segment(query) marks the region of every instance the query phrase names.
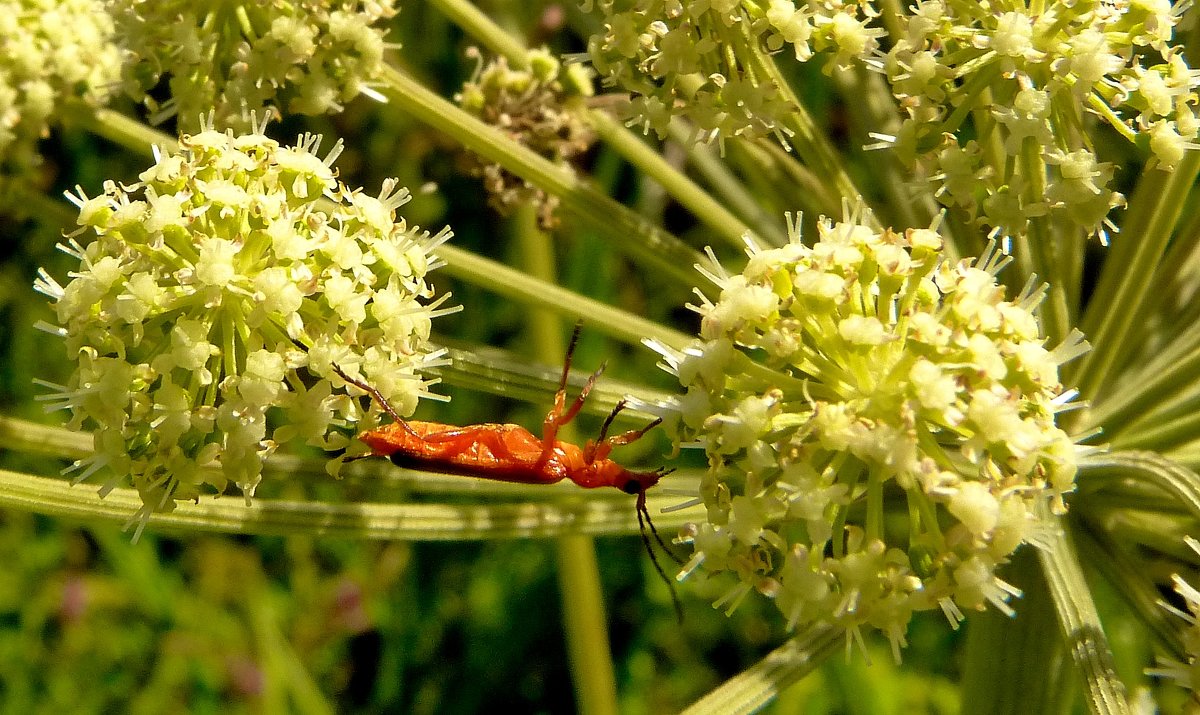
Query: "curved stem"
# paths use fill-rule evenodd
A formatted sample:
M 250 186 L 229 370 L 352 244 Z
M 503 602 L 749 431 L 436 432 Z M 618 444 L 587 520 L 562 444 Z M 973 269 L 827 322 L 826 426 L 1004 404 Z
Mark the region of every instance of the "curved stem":
M 593 110 L 587 113 L 587 119 L 600 138 L 662 187 L 701 222 L 712 228 L 724 242 L 739 248 L 744 247 L 743 237 L 747 236 L 757 245 L 762 246 L 763 242 L 751 229 L 721 205 L 710 195 L 685 175 L 673 167 L 657 152 L 611 117 L 600 111 Z
M 630 535 L 639 533 L 636 515 L 625 498 L 481 505 L 356 503 L 337 504 L 256 498 L 248 507 L 241 499 L 226 498 L 179 504 L 173 512 L 150 515 L 148 528 L 169 532 L 323 536 L 352 539 L 432 541 L 455 541 L 559 536 L 563 534 Z M 63 480 L 0 469 L 0 508 L 87 522 L 129 523 L 144 505 L 136 490 L 116 487 L 101 498 L 93 485 L 73 486 Z M 697 517 L 684 511 L 664 513 L 657 521 L 660 528 L 680 528 Z M 649 507 L 657 511 L 678 503 L 678 496 L 651 497 Z
M 1116 675 L 1112 654 L 1074 548 L 1065 530 L 1065 524 L 1047 514 L 1042 515 L 1058 528 L 1047 530 L 1045 546 L 1037 551 L 1051 596 L 1058 614 L 1059 624 L 1070 656 L 1083 676 L 1087 704 L 1090 712 L 1100 715 L 1128 713 L 1127 695 L 1124 686 Z
M 815 625 L 774 650 L 757 663 L 726 682 L 683 711 L 683 715 L 725 715 L 729 713 L 752 713 L 758 711 L 773 700 L 786 688 L 809 674 L 836 650 L 846 636 L 844 630 L 826 625 Z

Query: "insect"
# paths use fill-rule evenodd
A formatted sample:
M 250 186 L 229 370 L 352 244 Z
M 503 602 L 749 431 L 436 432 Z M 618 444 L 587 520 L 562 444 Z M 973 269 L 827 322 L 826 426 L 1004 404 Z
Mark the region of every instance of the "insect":
M 386 457 L 398 466 L 524 484 L 551 484 L 567 479 L 584 488 L 612 487 L 637 497 L 635 506 L 642 538 L 653 564 L 670 589 L 678 616 L 681 612 L 672 585 L 653 553 L 646 527 L 666 553 L 675 558 L 654 527 L 646 503 L 646 491 L 672 470 L 632 471 L 608 458 L 613 448 L 634 442 L 662 422 L 660 417 L 641 428 L 610 436 L 607 432 L 616 416 L 628 405 L 621 399 L 604 421 L 597 439 L 588 441 L 583 447 L 556 439 L 559 430 L 577 416 L 606 366 L 602 365 L 588 379 L 573 402 L 566 404 L 566 390 L 571 362 L 582 324 L 577 322 L 568 348 L 554 404 L 544 419 L 540 438 L 519 425 L 491 423 L 461 426 L 432 422 L 406 420 L 395 411 L 376 388 L 347 374 L 337 364 L 332 367 L 342 379 L 369 394 L 394 419 L 392 423 L 361 433 L 358 438 L 372 450 L 366 457 Z

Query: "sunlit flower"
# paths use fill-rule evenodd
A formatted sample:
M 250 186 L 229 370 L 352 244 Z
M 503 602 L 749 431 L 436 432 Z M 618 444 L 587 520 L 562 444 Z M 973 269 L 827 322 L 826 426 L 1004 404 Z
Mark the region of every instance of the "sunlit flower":
M 441 361 L 441 353 L 428 346 L 431 319 L 444 312 L 424 277 L 436 264 L 429 252 L 451 236 L 448 229 L 432 236 L 396 218 L 395 211 L 408 200 L 408 192 L 388 180 L 376 198 L 337 183 L 332 167 L 341 145 L 318 157 L 319 136 L 304 135 L 295 147 L 282 146 L 258 131 L 240 136 L 208 129 L 181 139 L 180 153 L 162 156 L 130 187 L 107 181 L 101 196 L 70 196 L 80 210 L 79 228 L 61 248 L 81 262 L 64 286 L 43 271 L 35 287 L 53 300 L 60 327 L 45 326 L 62 336 L 78 367 L 65 386 L 51 385 L 50 407 L 70 410 L 72 427 L 94 430 L 95 454 L 73 466 L 79 481 L 106 467 L 113 473 L 105 491 L 128 475 L 144 502 L 142 521 L 153 511 L 170 511 L 178 500 L 198 498 L 203 483 L 220 490 L 231 481 L 249 498 L 261 478 L 263 459 L 284 442 L 301 442 L 334 450 L 347 446 L 347 428 L 364 417 L 332 365 L 370 381 L 399 412 L 410 413 L 431 383 L 420 371 Z
M 1097 160 L 1090 135 L 1099 119 L 1130 140 L 1145 135 L 1156 165 L 1169 171 L 1178 165 L 1186 150 L 1196 148 L 1197 129 L 1192 106 L 1196 104 L 1197 73 L 1189 69 L 1179 48 L 1167 45 L 1184 7 L 1167 3 L 1053 3 L 998 12 L 989 6 L 922 0 L 896 18 L 904 31 L 884 58 L 868 60 L 868 65 L 884 72 L 906 117 L 900 131 L 877 146 L 894 146 L 905 161 L 919 163 L 944 204 L 964 208 L 983 225 L 1008 235 L 1025 234 L 1030 217 L 1065 214 L 1071 222 L 1104 239 L 1112 228 L 1107 215 L 1125 199 L 1112 188 L 1113 166 Z M 1000 157 L 981 151 L 977 142 L 1004 152 Z M 1035 180 L 1046 185 L 1045 191 L 1027 191 Z M 987 115 L 997 124 L 977 121 Z
M 884 30 L 871 26 L 871 9 L 863 3 L 798 4 L 788 0 L 770 0 L 765 9 L 739 2 L 707 2 L 685 3 L 643 0 L 627 4 L 604 0 L 595 4 L 604 21 L 603 30 L 590 38 L 588 57 L 606 85 L 633 94 L 627 113 L 628 124 L 665 138 L 671 116 L 687 117 L 695 126 L 694 140 L 709 142 L 734 137 L 773 137 L 787 145 L 787 115 L 796 109 L 762 71 L 758 57 L 760 43 L 772 52 L 790 46 L 796 58 L 803 61 L 822 55 L 831 67 L 845 67 L 875 54 Z
M 1035 539 L 1042 526 L 1036 514 L 1043 503 L 1062 513 L 1064 495 L 1074 488 L 1076 445 L 1054 422 L 1066 402 L 1057 367 L 1088 349 L 1077 332 L 1052 350 L 1045 347 L 1035 312 L 1045 289 L 1029 285 L 1016 299 L 1007 300 L 995 276 L 1010 259 L 991 249 L 977 260 L 944 261 L 937 228 L 879 232 L 860 208 L 841 222 L 823 220 L 813 246 L 802 245 L 796 225 L 790 227 L 791 243 L 777 249 L 752 249 L 742 274 L 729 275 L 715 263 L 700 270 L 720 288 L 720 296 L 694 307 L 703 316 L 699 341 L 680 352 L 655 344 L 688 395 L 654 407 L 682 441 L 704 447 L 711 465 L 694 502 L 707 508 L 708 520 L 685 533 L 695 552 L 683 571 L 734 572 L 738 582 L 720 603 L 733 605 L 753 589 L 773 598 L 791 627 L 826 621 L 849 629 L 876 628 L 888 635 L 898 658 L 910 614 L 940 607 L 955 626 L 965 610 L 992 606 L 1009 614 L 1008 600 L 1020 592 L 995 574 L 1019 544 Z M 763 367 L 748 370 L 747 355 Z
M 8 0 L 0 4 L 0 174 L 17 174 L 38 163 L 36 145 L 60 119 L 59 115 L 70 100 L 81 100 L 95 107 L 106 103 L 120 75 L 120 53 L 114 41 L 113 23 L 100 0 Z
M 296 0 L 286 3 L 224 5 L 217 3 L 176 0 L 115 0 L 108 4 L 126 54 L 123 86 L 130 96 L 145 103 L 160 121 L 175 116 L 184 130 L 195 131 L 199 118 L 213 111 L 218 125 L 246 129 L 252 115 L 267 116 L 271 107 L 290 113 L 317 115 L 340 111 L 346 103 L 362 93 L 378 96 L 371 87 L 382 70 L 385 28 L 372 26 L 395 15 L 394 0 Z M 160 104 L 149 94 L 163 78 L 169 80 L 169 98 Z

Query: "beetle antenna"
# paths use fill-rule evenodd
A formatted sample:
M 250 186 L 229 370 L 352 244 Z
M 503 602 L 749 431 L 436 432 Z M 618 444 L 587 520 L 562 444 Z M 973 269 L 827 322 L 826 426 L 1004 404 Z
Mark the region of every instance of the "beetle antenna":
M 663 551 L 677 564 L 681 566 L 685 564 L 663 540 L 657 531 L 650 517 L 650 514 L 645 503 L 645 492 L 643 490 L 639 499 L 639 509 L 640 513 L 644 513 L 646 523 L 650 528 L 651 533 Z M 659 469 L 659 478 L 675 470 Z
M 683 610 L 673 583 L 659 563 L 646 532 L 646 524 L 650 525 L 651 532 L 660 545 L 674 560 L 678 561 L 674 554 L 668 550 L 653 525 L 646 503 L 644 490 L 639 493 L 636 505 L 636 509 L 641 537 L 653 565 L 662 580 L 667 586 L 671 596 L 673 606 L 678 623 L 682 626 L 683 622 Z
M 582 318 L 575 323 L 571 337 L 565 354 L 563 371 L 560 380 L 559 391 L 562 392 L 566 389 L 569 373 L 575 350 L 577 346 L 583 324 Z
M 352 377 L 339 366 L 335 362 L 330 364 L 335 373 L 346 382 L 357 387 L 370 395 L 393 419 L 396 423 L 403 423 L 407 422 L 390 405 L 378 389 L 359 379 Z

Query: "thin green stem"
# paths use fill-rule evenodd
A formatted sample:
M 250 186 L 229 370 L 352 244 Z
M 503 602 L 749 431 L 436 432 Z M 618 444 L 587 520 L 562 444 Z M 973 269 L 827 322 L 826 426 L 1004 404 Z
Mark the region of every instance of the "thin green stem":
M 1200 413 L 1188 412 L 1168 419 L 1156 419 L 1115 435 L 1111 442 L 1111 447 L 1120 450 L 1154 450 L 1160 452 L 1168 452 L 1178 446 L 1195 441 L 1200 430 Z
M 469 282 L 530 306 L 542 308 L 571 319 L 583 318 L 586 324 L 628 344 L 638 346 L 644 338 L 653 338 L 675 347 L 687 345 L 693 339 L 685 334 L 628 312 L 602 303 L 548 281 L 542 280 L 518 270 L 455 247 L 443 245 L 437 253 L 446 260 L 446 272 Z
M 608 715 L 618 713 L 614 669 L 605 622 L 605 610 L 593 538 L 581 535 L 567 535 L 556 538 L 555 548 L 566 630 L 568 655 L 577 696 L 578 712 L 588 715 Z
M 384 85 L 384 92 L 397 107 L 458 141 L 466 148 L 493 162 L 559 199 L 563 209 L 576 216 L 603 236 L 610 243 L 660 275 L 684 286 L 694 286 L 695 278 L 691 266 L 702 260 L 700 254 L 650 221 L 609 197 L 568 168 L 557 165 L 516 142 L 496 128 L 483 122 L 426 88 L 414 79 L 393 67 L 385 67 L 380 78 Z
M 1111 435 L 1121 431 L 1146 417 L 1166 408 L 1174 402 L 1171 398 L 1190 392 L 1189 387 L 1200 381 L 1200 344 L 1184 355 L 1173 354 L 1170 361 L 1153 360 L 1153 368 L 1142 372 L 1143 380 L 1132 385 L 1126 384 L 1119 390 L 1104 395 L 1097 405 L 1089 408 L 1079 421 L 1080 430 L 1085 431 L 1102 426 L 1112 426 Z M 1162 427 L 1162 421 L 1156 419 L 1150 428 L 1155 429 Z
M 692 141 L 690 132 L 681 119 L 675 118 L 668 127 L 670 138 L 685 148 L 690 163 L 720 198 L 772 245 L 781 246 L 788 242 L 788 238 L 780 217 L 766 211 L 755 196 L 749 189 L 716 154 L 715 150 L 708 144 Z
M 518 68 L 528 67 L 528 50 L 522 42 L 496 24 L 475 5 L 465 0 L 431 0 L 432 4 L 457 25 L 468 35 L 485 46 L 490 52 L 505 57 L 511 66 Z
M 1039 313 L 1049 344 L 1057 344 L 1065 337 L 1069 328 L 1069 312 L 1060 274 L 1060 265 L 1055 238 L 1051 230 L 1049 216 L 1044 214 L 1028 218 L 1028 245 L 1033 262 L 1032 271 L 1049 283 L 1048 291 Z M 1036 205 L 1044 202 L 1046 193 L 1046 167 L 1041 152 L 1041 146 L 1034 138 L 1023 141 L 1020 159 L 1025 186 L 1025 201 L 1027 205 Z
M 1136 321 L 1144 320 L 1142 306 L 1155 283 L 1151 278 L 1168 245 L 1174 226 L 1184 208 L 1183 200 L 1200 170 L 1200 152 L 1189 152 L 1174 172 L 1152 170 L 1145 174 L 1130 206 L 1123 232 L 1114 240 L 1099 283 L 1083 319 L 1083 328 L 1094 348 L 1080 363 L 1073 381 L 1086 401 L 1096 398 L 1102 388 L 1119 369 L 1117 358 L 1125 349 L 1125 341 Z
M 1200 518 L 1200 476 L 1191 470 L 1155 452 L 1137 451 L 1116 451 L 1090 456 L 1081 462 L 1079 480 L 1081 485 L 1092 485 L 1096 482 L 1133 479 L 1140 484 L 1152 484 L 1171 496 L 1176 506 L 1187 509 L 1195 518 Z
M 95 134 L 106 138 L 121 146 L 146 156 L 152 155 L 152 147 L 157 146 L 165 152 L 177 152 L 178 144 L 176 139 L 141 122 L 109 109 L 96 109 L 83 104 L 71 105 L 71 121 Z
M 587 114 L 587 119 L 600 138 L 649 177 L 658 183 L 676 200 L 702 222 L 714 230 L 721 239 L 728 244 L 740 248 L 744 246 L 743 236 L 748 236 L 757 245 L 763 245 L 763 241 L 748 226 L 717 202 L 714 198 L 685 175 L 669 164 L 661 155 L 607 114 L 599 111 L 592 111 Z
M 617 708 L 615 676 L 610 644 L 607 635 L 604 602 L 594 544 L 590 537 L 568 534 L 556 538 L 557 573 L 562 601 L 566 642 L 579 712 L 589 715 L 615 715 Z M 515 239 L 526 273 L 551 282 L 556 276 L 553 250 L 548 236 L 538 228 L 535 214 L 530 207 L 525 207 L 514 214 Z M 552 355 L 565 359 L 561 321 L 550 311 L 537 311 L 528 316 L 527 329 L 534 354 L 545 356 Z M 559 439 L 575 441 L 573 425 L 567 424 L 560 432 Z

